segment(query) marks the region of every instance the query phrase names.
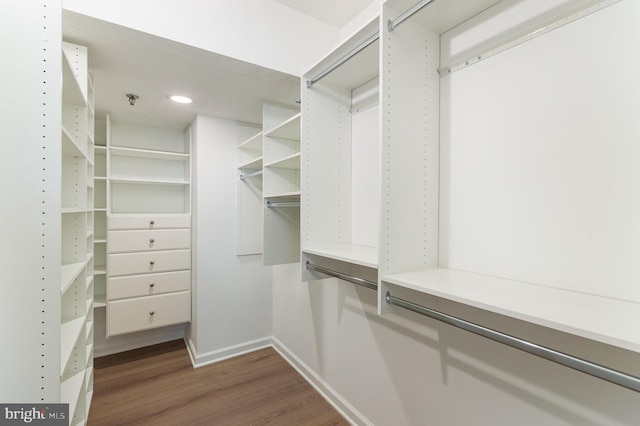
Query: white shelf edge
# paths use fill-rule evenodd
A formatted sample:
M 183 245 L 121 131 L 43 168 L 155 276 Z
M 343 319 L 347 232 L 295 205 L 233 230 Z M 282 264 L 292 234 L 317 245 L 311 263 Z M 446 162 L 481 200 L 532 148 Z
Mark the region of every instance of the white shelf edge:
M 129 184 L 152 185 L 163 185 L 182 186 L 186 186 L 190 185 L 190 181 L 174 181 L 170 180 L 148 179 L 124 178 L 113 178 L 113 177 L 108 180 L 112 183 L 121 184 Z
M 290 191 L 292 192 L 280 193 L 264 194 L 262 198 L 267 199 L 270 201 L 274 201 L 277 199 L 288 199 L 295 198 L 299 199 L 301 192 L 299 191 Z
M 65 403 L 69 403 L 69 416 L 72 418 L 76 408 L 82 389 L 85 377 L 85 370 L 81 370 L 81 371 L 65 380 L 61 381 L 60 388 L 60 400 Z
M 94 302 L 93 306 L 95 310 L 95 308 L 105 307 L 106 305 L 106 294 L 95 294 L 94 298 Z
M 264 136 L 269 137 L 274 137 L 289 140 L 293 140 L 300 141 L 300 128 L 301 112 L 298 113 L 281 123 L 264 134 Z M 290 133 L 296 134 L 297 132 L 297 137 L 291 137 Z M 298 122 L 296 129 L 296 122 Z
M 268 163 L 263 165 L 266 168 L 281 168 L 295 170 L 300 170 L 300 162 L 301 154 L 302 153 L 298 152 Z M 293 163 L 290 166 L 289 163 Z
M 174 161 L 184 161 L 190 159 L 190 154 L 170 151 L 150 150 L 146 149 L 117 146 L 111 146 L 109 148 L 112 156 L 120 156 L 140 158 L 151 159 L 160 159 Z
M 262 142 L 263 132 L 261 131 L 255 135 L 243 142 L 236 147 L 239 149 L 245 149 L 255 151 L 262 149 Z M 255 149 L 254 147 L 255 144 Z
M 442 298 L 582 337 L 640 353 L 640 336 L 635 325 L 640 324 L 640 303 L 638 303 L 507 279 L 443 268 L 434 268 L 425 270 L 388 275 L 381 278 L 383 282 Z
M 238 165 L 237 168 L 239 169 L 243 169 L 258 170 L 262 168 L 263 158 L 264 157 L 259 157 Z
M 61 208 L 61 213 L 63 214 L 67 214 L 86 213 L 87 211 L 87 209 L 83 208 L 69 207 L 65 207 Z
M 61 348 L 60 369 L 61 375 L 64 371 L 64 368 L 68 363 L 76 343 L 81 333 L 86 320 L 86 316 L 82 316 L 62 323 L 60 332 L 61 336 Z
M 76 262 L 76 263 L 61 265 L 61 294 L 65 293 L 73 282 L 80 274 L 84 268 L 87 262 Z
M 378 249 L 373 247 L 359 245 L 345 244 L 342 245 L 336 245 L 312 247 L 306 247 L 302 249 L 303 253 L 320 256 L 357 265 L 378 269 Z

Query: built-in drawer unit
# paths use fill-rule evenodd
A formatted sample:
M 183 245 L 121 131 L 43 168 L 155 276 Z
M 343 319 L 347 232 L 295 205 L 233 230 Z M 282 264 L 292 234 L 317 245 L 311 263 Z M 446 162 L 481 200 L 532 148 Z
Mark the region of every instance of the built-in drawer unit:
M 191 255 L 190 250 L 174 250 L 170 251 L 163 251 L 134 253 L 108 254 L 108 273 L 110 277 L 116 276 L 174 271 L 190 269 L 191 263 Z
M 107 319 L 108 335 L 114 335 L 127 333 L 191 321 L 191 295 L 189 291 L 120 300 L 107 303 Z
M 154 295 L 173 292 L 190 290 L 190 283 L 191 275 L 189 270 L 184 271 L 170 272 L 109 278 L 107 284 L 107 296 L 109 301 L 113 300 Z
M 109 215 L 109 223 L 108 225 L 110 230 L 145 229 L 157 229 L 180 228 L 190 228 L 191 224 L 191 219 L 190 215 L 138 215 L 118 214 L 118 215 Z
M 167 250 L 178 249 L 189 249 L 191 245 L 191 234 L 190 229 L 163 229 L 159 230 L 140 230 L 108 231 L 109 252 L 114 253 L 143 251 Z

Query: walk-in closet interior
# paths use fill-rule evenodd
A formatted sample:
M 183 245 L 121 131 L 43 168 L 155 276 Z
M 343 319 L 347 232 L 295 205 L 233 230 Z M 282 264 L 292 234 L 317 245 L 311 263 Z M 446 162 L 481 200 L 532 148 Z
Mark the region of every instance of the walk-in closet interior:
M 7 99 L 2 103 L 6 154 L 0 157 L 4 205 L 1 223 L 2 294 L 0 308 L 3 339 L 0 398 L 6 421 L 44 404 L 69 404 L 64 424 L 90 424 L 95 359 L 178 339 L 183 341 L 194 369 L 271 347 L 351 425 L 634 425 L 640 417 L 640 129 L 638 117 L 640 93 L 640 3 L 633 0 L 264 0 L 260 2 L 9 0 L 0 17 L 5 64 L 0 71 Z M 189 96 L 191 103 L 173 103 L 171 95 Z

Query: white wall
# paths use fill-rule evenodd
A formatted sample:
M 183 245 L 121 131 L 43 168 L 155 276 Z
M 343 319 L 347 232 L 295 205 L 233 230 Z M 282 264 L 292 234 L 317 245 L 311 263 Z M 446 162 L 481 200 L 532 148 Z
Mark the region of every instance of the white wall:
M 339 30 L 293 10 L 273 0 L 246 1 L 164 0 L 160 3 L 155 0 L 116 0 L 104 1 L 64 0 L 64 8 L 68 10 L 162 37 L 286 73 L 297 75 L 316 61 L 319 52 L 325 52 L 337 45 L 340 35 Z
M 262 256 L 235 256 L 236 235 L 236 181 L 237 177 L 236 160 L 236 122 L 203 116 L 197 116 L 192 126 L 193 170 L 194 187 L 192 212 L 193 216 L 193 268 L 194 280 L 193 325 L 188 333 L 192 348 L 198 355 L 197 363 L 201 363 L 220 358 L 229 353 L 240 351 L 264 344 L 272 334 L 272 290 L 270 269 L 262 267 Z

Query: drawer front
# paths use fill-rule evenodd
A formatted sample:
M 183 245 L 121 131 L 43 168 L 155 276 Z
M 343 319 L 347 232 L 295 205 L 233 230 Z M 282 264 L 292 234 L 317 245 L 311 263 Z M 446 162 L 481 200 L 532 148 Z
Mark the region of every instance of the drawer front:
M 173 293 L 108 302 L 107 307 L 107 334 L 110 336 L 186 322 L 190 322 L 191 312 L 191 292 Z
M 191 233 L 190 229 L 165 229 L 163 230 L 138 230 L 116 231 L 109 231 L 107 237 L 109 252 L 112 253 L 138 251 L 169 250 L 174 249 L 186 249 L 190 248 L 191 242 Z
M 181 291 L 190 290 L 191 278 L 190 271 L 169 272 L 164 273 L 117 277 L 108 279 L 107 286 L 107 292 L 108 300 L 112 300 L 153 295 Z
M 184 270 L 190 269 L 191 263 L 191 254 L 190 250 L 178 250 L 172 251 L 144 252 L 140 253 L 108 254 L 108 275 L 113 276 L 143 274 Z
M 191 219 L 190 215 L 110 215 L 108 221 L 108 226 L 110 230 L 142 229 L 156 229 L 179 228 L 189 228 L 191 225 Z

